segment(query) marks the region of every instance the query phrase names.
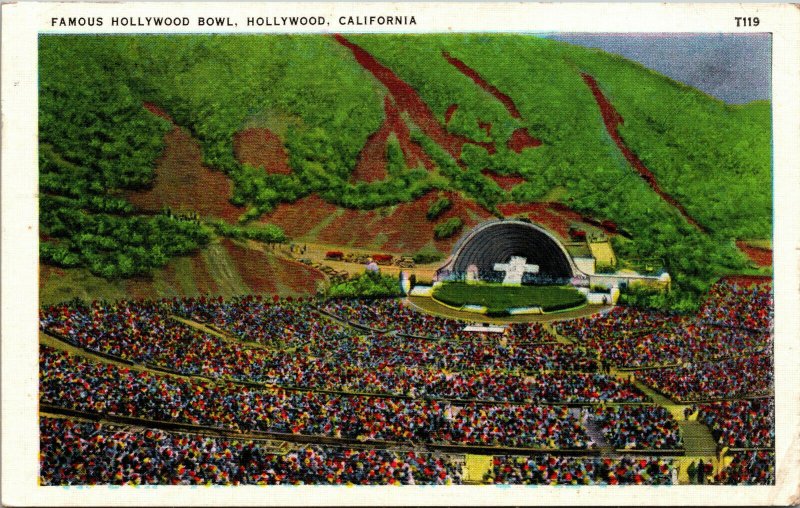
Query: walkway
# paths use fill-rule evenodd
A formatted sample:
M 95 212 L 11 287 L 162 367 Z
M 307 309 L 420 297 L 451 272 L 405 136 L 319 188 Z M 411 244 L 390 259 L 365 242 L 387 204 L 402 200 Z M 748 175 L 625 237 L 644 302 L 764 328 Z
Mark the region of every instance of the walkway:
M 588 414 L 584 409 L 572 408 L 570 410 L 571 415 L 580 419 L 588 435 L 599 449 L 602 457 L 609 457 L 615 454 L 615 449 L 606 440 L 601 429 L 599 428 L 597 424 L 592 418 L 588 418 Z M 587 417 L 586 418 L 581 417 L 584 413 Z
M 722 468 L 718 460 L 716 443 L 709 428 L 697 420 L 697 413 L 690 415 L 688 421 L 684 416 L 684 410 L 691 405 L 679 404 L 664 396 L 639 381 L 634 380 L 635 386 L 644 392 L 658 405 L 663 407 L 669 411 L 678 423 L 680 432 L 684 443 L 685 455 L 676 459 L 679 470 L 679 484 L 691 484 L 687 471 L 690 464 L 699 462 L 701 460 L 705 463 L 712 463 L 714 475 Z
M 463 470 L 463 478 L 465 484 L 484 484 L 484 478 L 491 470 L 493 466 L 493 456 L 489 455 L 483 455 L 468 454 L 467 453 Z
M 545 314 L 534 314 L 516 315 L 501 317 L 492 317 L 482 314 L 457 310 L 441 304 L 431 297 L 415 296 L 408 296 L 407 301 L 419 311 L 441 317 L 461 320 L 467 322 L 496 323 L 500 324 L 511 323 L 542 322 L 550 322 L 591 316 L 609 311 L 613 306 L 591 305 L 586 305 L 577 309 Z

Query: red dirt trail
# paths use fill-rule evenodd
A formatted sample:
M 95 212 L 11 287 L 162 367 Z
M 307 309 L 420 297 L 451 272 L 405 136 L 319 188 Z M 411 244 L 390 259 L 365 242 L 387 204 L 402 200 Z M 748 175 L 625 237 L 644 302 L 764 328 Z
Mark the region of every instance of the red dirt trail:
M 389 98 L 385 96 L 384 101 L 385 119 L 380 128 L 369 136 L 358 156 L 356 164 L 350 178 L 351 182 L 373 182 L 382 180 L 386 178 L 388 174 L 387 167 L 387 145 L 388 138 L 392 131 L 392 124 L 390 118 L 390 113 Z
M 174 120 L 170 115 L 153 103 L 149 102 L 144 102 L 143 107 L 151 113 L 155 115 L 165 119 L 174 124 Z
M 600 109 L 607 131 L 616 144 L 623 155 L 629 163 L 660 197 L 679 211 L 684 218 L 701 232 L 705 232 L 705 228 L 692 218 L 681 204 L 674 198 L 661 189 L 655 176 L 622 140 L 618 130 L 619 125 L 625 121 L 602 92 L 594 77 L 585 73 L 581 73 L 582 78 L 590 89 Z
M 156 162 L 155 179 L 152 188 L 141 191 L 125 191 L 124 196 L 137 208 L 142 211 L 159 212 L 166 206 L 175 211 L 193 211 L 205 217 L 217 217 L 233 223 L 237 220 L 242 211 L 227 200 L 232 191 L 232 183 L 222 172 L 213 170 L 202 163 L 202 151 L 198 141 L 191 137 L 187 131 L 173 124 L 175 128 L 164 136 L 164 151 Z M 155 114 L 164 118 L 170 117 L 155 105 L 145 103 L 144 107 Z
M 773 255 L 772 250 L 749 245 L 743 241 L 737 241 L 736 243 L 737 247 L 751 259 L 755 263 L 759 266 L 772 266 L 773 262 Z
M 494 86 L 489 83 L 476 71 L 460 60 L 452 56 L 447 52 L 443 50 L 442 55 L 446 60 L 463 74 L 469 78 L 482 89 L 491 94 L 500 101 L 514 118 L 521 119 L 522 117 L 513 100 Z
M 525 182 L 525 180 L 522 176 L 516 175 L 500 175 L 492 172 L 488 170 L 483 170 L 482 173 L 485 176 L 493 180 L 503 189 L 508 191 L 512 189 L 517 185 Z
M 410 135 L 410 130 L 408 126 L 401 116 L 396 104 L 387 96 L 385 102 L 386 120 L 398 140 L 408 168 L 415 168 L 422 164 L 428 171 L 432 171 L 435 167 L 435 163 L 431 160 L 420 145 L 412 141 Z
M 284 146 L 280 138 L 275 134 L 267 129 L 261 128 L 251 128 L 237 133 L 233 139 L 234 154 L 239 162 L 248 164 L 254 167 L 262 167 L 270 174 L 281 174 L 288 175 L 293 172 L 288 164 L 288 157 Z
M 446 150 L 454 159 L 459 160 L 463 145 L 469 143 L 483 147 L 493 154 L 495 150 L 493 143 L 477 142 L 462 136 L 447 132 L 439 123 L 428 106 L 411 86 L 398 77 L 392 70 L 382 64 L 368 52 L 339 34 L 333 34 L 335 40 L 352 51 L 357 62 L 374 75 L 391 93 L 400 111 L 405 111 L 427 136 Z
M 512 117 L 520 120 L 522 117 L 513 100 L 507 95 L 486 81 L 478 72 L 467 65 L 462 61 L 452 56 L 447 51 L 441 53 L 447 61 L 463 74 L 471 79 L 474 83 L 487 92 L 493 95 L 496 99 L 502 103 Z M 507 143 L 507 147 L 519 154 L 524 148 L 541 146 L 542 142 L 530 135 L 526 128 L 516 129 Z M 485 125 L 488 125 L 487 135 L 490 134 L 491 124 L 480 123 L 481 128 L 485 128 Z
M 531 136 L 526 128 L 518 128 L 511 135 L 507 142 L 507 147 L 517 153 L 521 153 L 522 149 L 542 146 L 542 142 L 538 139 Z
M 458 104 L 453 103 L 449 106 L 445 113 L 445 121 L 448 125 L 450 121 L 453 115 L 454 115 L 458 108 Z
M 379 129 L 369 136 L 357 159 L 356 166 L 351 176 L 351 181 L 358 181 L 371 182 L 383 180 L 387 177 L 387 145 L 390 134 L 394 133 L 398 141 L 408 167 L 415 168 L 421 164 L 429 171 L 434 168 L 434 164 L 420 146 L 412 141 L 410 137 L 410 130 L 401 116 L 397 107 L 390 97 L 386 96 L 384 100 L 385 119 Z

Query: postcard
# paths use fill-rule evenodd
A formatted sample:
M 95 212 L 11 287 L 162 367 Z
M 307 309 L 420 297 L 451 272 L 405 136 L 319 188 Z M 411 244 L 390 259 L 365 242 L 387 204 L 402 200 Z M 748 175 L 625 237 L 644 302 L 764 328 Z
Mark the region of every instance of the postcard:
M 8 3 L 2 6 L 2 250 L 3 502 L 11 506 L 406 504 L 795 504 L 798 499 L 797 353 L 800 339 L 798 249 L 800 13 L 796 6 L 756 4 L 316 3 L 122 3 Z

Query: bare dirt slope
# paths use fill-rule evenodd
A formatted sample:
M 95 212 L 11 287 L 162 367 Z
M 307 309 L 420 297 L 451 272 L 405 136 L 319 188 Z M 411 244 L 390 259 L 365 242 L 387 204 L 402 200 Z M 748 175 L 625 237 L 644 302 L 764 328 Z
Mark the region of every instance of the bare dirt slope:
M 167 207 L 174 211 L 195 212 L 204 217 L 214 217 L 233 222 L 245 211 L 234 206 L 228 201 L 232 191 L 232 182 L 221 172 L 204 165 L 202 161 L 202 152 L 199 142 L 191 136 L 189 132 L 173 123 L 173 129 L 164 136 L 164 151 L 156 163 L 155 178 L 152 188 L 144 191 L 127 191 L 124 196 L 139 210 L 150 212 L 158 212 Z M 146 103 L 145 108 L 155 114 L 172 121 L 171 117 L 155 105 Z

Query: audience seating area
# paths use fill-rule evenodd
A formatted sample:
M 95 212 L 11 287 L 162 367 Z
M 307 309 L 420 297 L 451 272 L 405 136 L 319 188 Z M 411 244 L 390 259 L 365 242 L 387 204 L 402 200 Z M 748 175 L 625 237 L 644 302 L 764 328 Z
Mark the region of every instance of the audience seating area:
M 720 452 L 728 453 L 728 466 L 713 474 L 715 484 L 772 484 L 775 478 L 772 313 L 771 285 L 740 286 L 720 281 L 696 315 L 675 315 L 618 307 L 605 314 L 553 324 L 511 324 L 503 334 L 465 333 L 463 322 L 422 314 L 398 300 L 295 300 L 250 296 L 228 299 L 206 297 L 86 303 L 75 301 L 40 308 L 40 403 L 48 412 L 40 418 L 41 485 L 126 484 L 324 484 L 435 485 L 464 483 L 465 454 L 493 455 L 491 466 L 483 478 L 485 483 L 556 485 L 661 485 L 676 482 L 676 457 L 684 454 L 683 424 L 647 395 L 651 389 L 675 403 L 697 404 L 697 421 L 709 428 Z M 136 426 L 92 422 L 104 417 L 111 421 L 136 420 Z

